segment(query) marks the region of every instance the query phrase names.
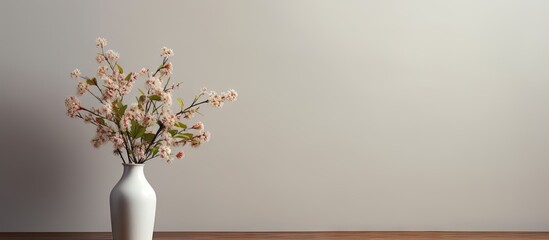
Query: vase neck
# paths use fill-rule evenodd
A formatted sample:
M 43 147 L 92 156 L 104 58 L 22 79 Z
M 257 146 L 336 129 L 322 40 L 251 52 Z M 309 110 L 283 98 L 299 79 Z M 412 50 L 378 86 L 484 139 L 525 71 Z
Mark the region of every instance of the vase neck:
M 123 169 L 124 167 L 123 174 L 122 178 L 134 178 L 132 177 L 141 178 L 145 178 L 144 173 L 144 164 L 123 164 Z

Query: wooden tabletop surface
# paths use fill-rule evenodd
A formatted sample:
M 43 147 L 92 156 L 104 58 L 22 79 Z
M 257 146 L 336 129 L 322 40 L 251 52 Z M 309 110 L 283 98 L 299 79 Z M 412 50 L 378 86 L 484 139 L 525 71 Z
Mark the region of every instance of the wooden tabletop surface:
M 430 240 L 441 239 L 466 240 L 549 240 L 549 232 L 433 232 L 403 231 L 391 232 L 375 231 L 373 232 L 156 232 L 154 235 L 154 240 L 205 240 L 234 239 L 257 240 L 261 239 L 290 240 L 303 240 L 307 239 L 318 240 L 378 240 Z M 67 233 L 0 233 L 0 240 L 24 240 L 89 240 L 99 240 L 112 239 L 111 233 L 91 232 Z

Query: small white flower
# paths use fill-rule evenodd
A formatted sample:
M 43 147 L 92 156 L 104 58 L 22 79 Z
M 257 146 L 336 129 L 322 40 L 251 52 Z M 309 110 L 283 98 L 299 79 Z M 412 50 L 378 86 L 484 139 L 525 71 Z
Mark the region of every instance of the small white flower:
M 76 97 L 72 96 L 70 96 L 65 100 L 65 104 L 67 108 L 67 115 L 72 118 L 74 118 L 78 115 L 78 111 L 82 108 L 81 107 L 79 100 Z
M 130 131 L 132 126 L 131 122 L 131 118 L 125 115 L 124 115 L 121 120 L 121 125 L 123 130 L 126 131 Z
M 89 86 L 86 82 L 82 81 L 83 82 L 79 82 L 79 84 L 77 86 L 77 94 L 78 96 L 82 96 L 87 90 L 88 92 Z
M 124 141 L 121 135 L 120 134 L 116 134 L 112 136 L 111 135 L 111 140 L 115 149 L 120 149 L 124 147 Z
M 118 87 L 114 88 L 107 88 L 103 93 L 103 100 L 108 101 L 114 102 L 120 98 L 120 95 L 118 91 Z
M 99 37 L 96 40 L 96 46 L 102 48 L 104 48 L 107 44 L 107 40 L 105 38 Z
M 167 91 L 171 91 L 175 89 L 180 87 L 183 83 L 182 82 L 178 82 L 180 83 L 177 83 L 173 85 L 169 88 L 168 87 Z
M 110 63 L 113 63 L 117 61 L 119 59 L 120 55 L 116 52 L 112 50 L 108 50 L 105 54 L 108 60 L 112 62 Z
M 121 83 L 120 89 L 119 87 L 119 92 L 121 95 L 125 95 L 129 93 L 129 91 L 130 93 L 133 86 L 133 82 L 131 81 L 127 81 L 129 82 Z
M 229 101 L 236 101 L 238 96 L 238 94 L 234 89 L 230 89 L 225 95 L 225 99 Z
M 168 129 L 172 128 L 175 125 L 177 118 L 169 109 L 166 109 L 162 112 L 160 120 L 164 126 Z
M 215 91 L 211 91 L 209 94 L 209 98 L 208 101 L 212 106 L 220 108 L 223 106 L 224 102 L 223 102 L 224 100 L 223 95 L 219 94 L 218 95 Z
M 139 73 L 136 73 L 132 72 L 128 75 L 130 75 L 129 79 L 127 81 L 132 82 L 134 82 L 137 78 L 139 75 Z M 124 80 L 122 81 L 126 81 L 124 77 Z
M 170 93 L 162 91 L 160 96 L 161 98 L 161 99 L 166 106 L 171 106 L 172 104 L 172 98 Z
M 112 113 L 113 108 L 112 107 L 112 103 L 108 101 L 105 101 L 105 103 L 102 107 L 102 112 L 108 117 L 106 118 L 110 118 L 111 117 L 113 112 Z
M 209 142 L 210 140 L 210 136 L 211 136 L 210 132 L 207 132 L 201 131 L 200 134 L 201 141 L 202 140 L 205 142 Z
M 91 123 L 93 120 L 94 122 L 94 116 L 90 113 L 87 114 L 83 116 L 85 117 L 83 119 L 86 124 Z
M 146 155 L 145 154 L 145 148 L 144 150 L 145 146 L 143 145 L 138 145 L 134 147 L 134 152 L 137 159 L 145 159 Z
M 156 116 L 150 113 L 146 113 L 142 118 L 140 122 L 139 123 L 143 126 L 147 127 L 155 123 L 156 123 Z
M 142 68 L 139 72 L 138 74 L 141 76 L 147 75 L 147 74 L 149 70 L 146 68 Z
M 162 87 L 160 86 L 156 86 L 156 87 L 152 89 L 152 93 L 155 95 L 160 96 L 162 95 L 164 91 Z
M 198 148 L 203 142 L 199 136 L 197 136 L 193 137 L 190 141 L 191 143 L 191 147 L 196 148 Z
M 147 89 L 154 89 L 161 88 L 161 84 L 162 84 L 160 79 L 159 78 L 151 77 L 145 81 L 145 85 Z
M 172 74 L 173 66 L 171 62 L 168 63 L 160 70 L 161 74 L 165 75 Z
M 207 88 L 205 87 L 203 87 L 200 92 L 200 95 L 202 95 L 206 94 L 207 90 Z
M 192 108 L 187 110 L 182 114 L 184 114 L 184 118 L 189 119 L 194 117 L 196 112 L 197 112 L 197 109 L 196 108 Z
M 164 131 L 160 137 L 161 140 L 163 145 L 170 146 L 174 144 L 174 140 L 172 136 L 169 132 L 165 131 Z
M 161 50 L 161 56 L 164 57 L 169 57 L 174 55 L 174 53 L 172 49 L 168 49 L 167 47 L 162 47 Z
M 105 58 L 102 54 L 98 53 L 96 57 L 96 62 L 99 64 L 103 63 L 106 59 Z
M 104 144 L 105 143 L 110 140 L 109 133 L 110 135 L 111 129 L 102 126 L 98 126 L 96 130 L 96 135 L 92 140 L 92 144 L 97 148 Z
M 138 122 L 142 121 L 142 119 L 145 114 L 143 110 L 143 109 L 140 108 L 138 104 L 134 103 L 129 107 L 129 109 L 127 112 L 129 116 L 130 116 L 132 120 L 137 120 Z
M 81 73 L 79 69 L 77 68 L 73 70 L 70 75 L 71 75 L 71 78 L 75 79 L 81 76 Z
M 199 121 L 200 122 L 195 123 L 192 127 L 192 129 L 201 130 L 205 129 L 204 128 L 204 124 L 203 123 Z
M 103 77 L 106 76 L 108 70 L 107 66 L 99 66 L 97 69 L 97 74 L 99 77 Z
M 171 156 L 170 158 L 171 150 L 168 146 L 160 146 L 159 149 L 160 157 L 164 159 L 165 159 L 169 164 L 172 160 Z

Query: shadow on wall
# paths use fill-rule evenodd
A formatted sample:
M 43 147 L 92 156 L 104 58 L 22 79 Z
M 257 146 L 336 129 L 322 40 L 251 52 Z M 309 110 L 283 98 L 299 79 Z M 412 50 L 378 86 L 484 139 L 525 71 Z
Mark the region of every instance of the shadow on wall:
M 16 86 L 4 86 L 0 98 L 0 111 L 2 115 L 0 121 L 1 130 L 0 145 L 1 160 L 0 173 L 0 231 L 24 231 L 35 226 L 42 226 L 54 219 L 58 219 L 65 210 L 60 208 L 69 203 L 70 199 L 67 195 L 71 185 L 70 171 L 61 171 L 65 167 L 60 167 L 69 164 L 66 151 L 62 149 L 62 133 L 58 131 L 60 123 L 56 123 L 54 114 L 58 114 L 47 104 L 53 104 L 53 94 L 41 93 L 45 96 L 37 96 L 33 99 L 28 98 L 29 94 L 24 94 L 18 91 Z M 17 76 L 17 74 L 7 74 L 4 71 L 3 76 Z M 22 78 L 15 80 L 8 80 L 22 82 Z M 4 85 L 10 85 L 6 81 L 2 80 Z M 56 102 L 55 104 L 62 105 L 62 103 Z

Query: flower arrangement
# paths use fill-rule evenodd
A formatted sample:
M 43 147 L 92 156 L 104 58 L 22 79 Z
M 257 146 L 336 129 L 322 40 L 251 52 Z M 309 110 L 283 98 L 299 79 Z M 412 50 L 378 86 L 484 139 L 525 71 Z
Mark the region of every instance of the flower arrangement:
M 101 103 L 100 107 L 84 108 L 76 96 L 69 96 L 65 101 L 68 116 L 72 118 L 80 118 L 86 123 L 96 126 L 96 134 L 92 141 L 93 146 L 97 148 L 106 143 L 111 142 L 114 148 L 113 152 L 121 158 L 124 163 L 142 164 L 154 158 L 159 157 L 170 163 L 175 157 L 179 159 L 184 157 L 183 150 L 172 155 L 172 147 L 182 147 L 188 144 L 192 147 L 197 147 L 210 140 L 210 133 L 204 130 L 204 125 L 201 121 L 189 126 L 181 122 L 182 118 L 189 120 L 199 113 L 200 105 L 207 104 L 220 108 L 225 102 L 237 100 L 238 93 L 233 89 L 220 93 L 202 88 L 200 92 L 195 96 L 190 105 L 186 106 L 181 98 L 176 99 L 179 106 L 176 112 L 172 111 L 172 92 L 181 86 L 181 83 L 170 84 L 173 66 L 169 59 L 174 54 L 173 50 L 165 47 L 161 49 L 162 64 L 153 72 L 146 68 L 136 72 L 125 73 L 123 68 L 117 63 L 120 57 L 118 53 L 112 50 L 105 50 L 107 39 L 99 37 L 96 41 L 96 46 L 101 50 L 96 56 L 96 60 L 99 65 L 95 77 L 83 76 L 78 68 L 70 73 L 72 79 L 81 79 L 77 86 L 77 95 L 81 96 L 88 93 Z M 140 93 L 135 102 L 128 105 L 124 103 L 124 99 L 131 91 L 134 85 L 140 77 L 147 78 L 144 82 L 145 90 L 138 89 Z

